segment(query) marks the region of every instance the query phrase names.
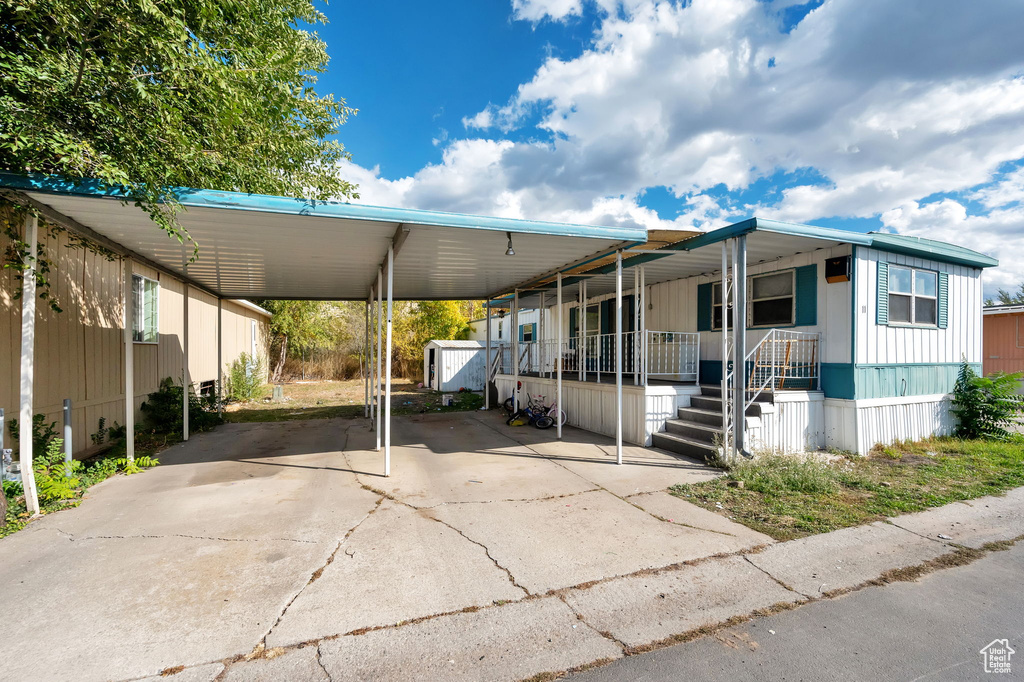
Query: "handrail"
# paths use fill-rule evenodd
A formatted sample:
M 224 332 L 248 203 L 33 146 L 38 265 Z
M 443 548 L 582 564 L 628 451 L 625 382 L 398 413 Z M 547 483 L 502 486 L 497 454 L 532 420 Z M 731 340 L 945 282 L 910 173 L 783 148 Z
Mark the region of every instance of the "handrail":
M 784 330 L 772 328 L 765 336 L 744 358 L 743 377 L 748 377 L 746 391 L 747 399 L 744 407 L 749 407 L 761 393 L 767 390 L 785 390 L 785 381 L 806 381 L 809 391 L 817 388 L 820 382 L 820 333 Z M 753 361 L 749 374 L 745 368 Z

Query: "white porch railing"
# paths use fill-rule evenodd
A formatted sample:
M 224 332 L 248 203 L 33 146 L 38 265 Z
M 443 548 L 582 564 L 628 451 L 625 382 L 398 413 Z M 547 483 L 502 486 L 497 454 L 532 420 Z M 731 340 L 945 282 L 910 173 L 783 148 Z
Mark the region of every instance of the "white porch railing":
M 648 377 L 699 382 L 699 333 L 673 332 L 649 330 L 645 332 L 626 332 L 622 334 L 623 350 L 623 375 L 632 375 L 635 384 L 646 384 Z M 582 380 L 593 374 L 599 383 L 616 372 L 615 333 L 572 338 L 563 341 L 560 348 L 556 340 L 531 341 L 519 343 L 519 373 L 553 377 L 561 363 L 563 378 Z M 513 343 L 499 344 L 500 373 L 509 375 L 514 374 Z
M 819 333 L 771 329 L 761 342 L 746 356 L 749 369 L 747 388 L 747 404 L 752 403 L 762 391 L 803 390 L 818 390 L 820 383 L 820 370 Z

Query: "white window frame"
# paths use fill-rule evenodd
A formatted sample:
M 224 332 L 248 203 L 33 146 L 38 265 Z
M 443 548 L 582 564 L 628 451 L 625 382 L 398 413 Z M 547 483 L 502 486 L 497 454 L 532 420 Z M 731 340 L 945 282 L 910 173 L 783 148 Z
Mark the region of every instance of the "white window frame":
M 796 291 L 795 268 L 778 270 L 747 276 L 747 289 L 748 295 L 747 300 L 746 321 L 748 329 L 774 328 L 795 326 L 796 320 Z M 753 319 L 753 303 L 761 301 L 786 299 L 790 298 L 792 302 L 790 309 L 790 322 L 783 324 L 767 324 L 755 325 Z M 753 281 L 758 278 L 783 274 L 788 272 L 791 276 L 792 290 L 789 295 L 753 298 Z M 722 282 L 712 282 L 711 330 L 722 330 L 721 322 L 716 326 L 715 310 L 722 307 L 721 296 L 721 290 Z M 731 327 L 733 322 L 731 318 L 729 322 Z
M 132 274 L 133 305 L 132 338 L 134 344 L 145 345 L 159 345 L 159 310 L 160 290 L 159 281 L 137 274 Z M 144 327 L 149 311 L 146 306 L 146 283 L 153 284 L 154 297 L 152 303 L 152 315 L 153 325 L 152 332 L 153 340 L 146 340 L 146 331 Z M 137 323 L 142 323 L 138 328 Z
M 520 324 L 522 331 L 522 343 L 531 343 L 537 340 L 535 337 L 536 333 L 536 323 L 532 322 Z M 530 338 L 526 339 L 528 331 Z
M 911 266 L 889 263 L 887 268 L 889 269 L 886 295 L 888 308 L 888 326 L 901 327 L 916 327 L 930 329 L 937 329 L 939 318 L 939 271 L 927 268 L 919 268 Z M 891 299 L 892 295 L 910 298 L 910 321 L 893 321 L 892 316 L 892 310 Z M 935 317 L 935 322 L 916 322 L 916 302 L 918 298 L 930 300 L 934 303 Z M 908 270 L 911 274 L 911 293 L 892 291 L 893 271 L 899 269 Z M 935 296 L 917 293 L 917 272 L 930 274 L 934 277 L 935 285 Z

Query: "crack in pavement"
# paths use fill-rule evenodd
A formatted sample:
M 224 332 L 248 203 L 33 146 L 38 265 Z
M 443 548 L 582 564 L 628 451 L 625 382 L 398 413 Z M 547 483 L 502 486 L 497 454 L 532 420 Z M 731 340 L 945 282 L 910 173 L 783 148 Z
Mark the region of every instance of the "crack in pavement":
M 289 542 L 307 544 L 320 544 L 320 541 L 289 538 L 230 538 L 210 536 L 199 536 L 184 534 L 173 534 L 157 535 L 139 534 L 137 535 L 103 535 L 85 536 L 77 539 L 80 541 L 103 539 L 163 539 L 176 537 L 180 538 L 229 542 Z M 71 541 L 75 541 L 73 535 L 60 531 L 69 537 Z
M 503 566 L 492 556 L 488 547 L 482 543 L 471 538 L 459 529 L 446 522 L 436 518 L 430 517 L 433 520 L 451 529 L 468 541 L 482 548 L 487 556 L 497 568 L 503 571 L 507 576 L 511 584 L 524 592 L 526 596 L 532 596 L 531 592 L 519 584 L 509 569 Z
M 629 647 L 623 642 L 617 638 L 609 631 L 603 631 L 598 629 L 586 620 L 582 613 L 573 608 L 566 598 L 562 590 L 556 595 L 559 600 L 575 615 L 577 619 L 598 635 L 613 642 L 621 648 L 624 654 L 629 651 Z
M 409 503 L 404 503 L 413 508 L 425 510 L 434 509 L 445 506 L 480 504 L 490 504 L 508 502 L 525 502 L 542 501 L 566 498 L 592 492 L 600 492 L 602 488 L 598 487 L 590 489 L 571 493 L 532 498 L 510 498 L 494 500 L 476 500 L 466 501 L 444 502 L 433 505 L 420 507 Z
M 744 553 L 745 554 L 740 554 L 745 561 L 756 569 L 763 573 L 772 580 L 786 590 L 810 599 L 814 599 L 816 596 L 806 594 L 795 589 L 788 585 L 784 582 L 750 560 L 748 555 Z
M 327 677 L 328 682 L 333 682 L 333 679 L 323 662 L 322 659 L 321 645 L 322 641 L 318 641 L 316 648 L 316 653 L 315 657 L 316 661 Z

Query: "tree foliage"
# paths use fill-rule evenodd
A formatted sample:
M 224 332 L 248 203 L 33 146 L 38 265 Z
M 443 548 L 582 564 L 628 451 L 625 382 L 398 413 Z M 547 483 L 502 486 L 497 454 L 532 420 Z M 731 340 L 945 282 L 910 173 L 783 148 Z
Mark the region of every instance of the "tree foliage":
M 21 174 L 48 174 L 74 180 L 95 178 L 102 187 L 117 187 L 177 239 L 188 240 L 174 217 L 179 209 L 174 187 L 195 187 L 325 199 L 331 197 L 355 197 L 355 187 L 336 175 L 337 162 L 349 156 L 334 136 L 351 111 L 342 100 L 315 92 L 316 74 L 324 72 L 328 59 L 324 41 L 298 26 L 322 23 L 326 18 L 307 0 L 19 0 L 0 4 L 0 170 Z M 7 235 L 18 241 L 20 224 L 0 211 Z M 17 247 L 7 260 L 24 269 L 28 266 Z
M 330 345 L 337 331 L 337 303 L 317 301 L 264 300 L 258 303 L 272 314 L 270 325 L 270 336 L 271 372 L 273 381 L 279 381 L 285 360 L 290 356 L 298 356 L 314 348 Z
M 996 299 L 986 299 L 985 306 L 1002 305 L 1013 305 L 1024 304 L 1024 283 L 1021 283 L 1015 291 L 1011 293 L 1010 291 L 1003 289 L 998 289 Z

